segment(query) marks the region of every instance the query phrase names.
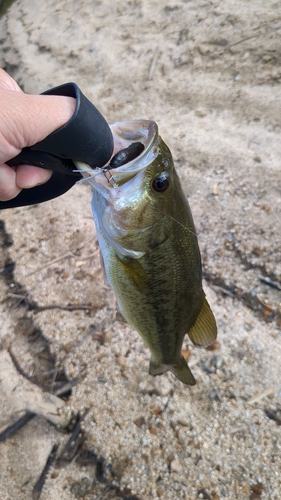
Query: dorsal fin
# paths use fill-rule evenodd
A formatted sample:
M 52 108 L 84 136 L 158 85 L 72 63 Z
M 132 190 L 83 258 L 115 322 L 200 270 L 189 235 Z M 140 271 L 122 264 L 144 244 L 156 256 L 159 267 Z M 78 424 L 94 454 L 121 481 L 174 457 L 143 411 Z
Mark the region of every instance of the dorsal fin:
M 204 347 L 209 345 L 214 342 L 217 337 L 217 328 L 216 321 L 208 302 L 205 296 L 204 297 L 200 312 L 194 324 L 189 331 L 188 335 L 194 344 L 195 346 Z

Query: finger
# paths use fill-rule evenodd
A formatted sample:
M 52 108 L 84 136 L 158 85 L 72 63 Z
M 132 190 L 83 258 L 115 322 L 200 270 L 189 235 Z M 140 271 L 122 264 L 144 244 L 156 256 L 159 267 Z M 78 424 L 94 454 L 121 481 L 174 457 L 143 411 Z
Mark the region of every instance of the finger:
M 16 184 L 19 189 L 26 189 L 30 188 L 46 183 L 50 178 L 53 171 L 29 165 L 20 165 L 16 167 Z
M 15 170 L 11 168 L 8 165 L 4 164 L 0 166 L 0 201 L 7 201 L 12 199 L 16 197 L 20 193 L 21 189 L 16 184 L 16 174 Z

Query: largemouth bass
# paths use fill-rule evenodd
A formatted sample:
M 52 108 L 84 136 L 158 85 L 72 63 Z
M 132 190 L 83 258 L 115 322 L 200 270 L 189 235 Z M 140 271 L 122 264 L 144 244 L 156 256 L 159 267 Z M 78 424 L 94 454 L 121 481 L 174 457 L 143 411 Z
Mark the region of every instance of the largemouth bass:
M 93 188 L 93 197 L 92 206 L 106 279 L 114 291 L 120 311 L 129 324 L 138 331 L 151 353 L 149 373 L 154 376 L 170 371 L 183 383 L 194 385 L 195 380 L 181 352 L 184 337 L 186 333 L 196 346 L 207 346 L 216 339 L 217 331 L 215 319 L 202 289 L 202 277 L 200 253 L 195 229 L 190 209 L 174 166 L 170 150 L 158 135 L 157 123 L 150 121 L 131 121 L 117 123 L 111 126 L 115 143 L 115 153 L 124 150 L 133 143 L 140 142 L 142 152 L 134 159 L 120 166 L 112 168 L 114 161 L 104 168 L 94 172 L 88 179 Z

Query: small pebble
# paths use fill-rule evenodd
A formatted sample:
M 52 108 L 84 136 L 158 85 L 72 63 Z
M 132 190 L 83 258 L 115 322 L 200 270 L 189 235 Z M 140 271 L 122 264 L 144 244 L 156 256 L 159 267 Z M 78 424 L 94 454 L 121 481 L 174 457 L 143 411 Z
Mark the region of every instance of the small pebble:
M 221 402 L 222 400 L 217 390 L 217 388 L 216 390 L 215 388 L 211 390 L 208 396 L 210 399 L 219 401 Z
M 158 392 L 160 396 L 169 396 L 173 388 L 171 384 L 167 378 L 165 377 L 158 377 L 160 378 L 155 379 L 155 388 L 157 392 Z
M 145 423 L 145 418 L 142 416 L 134 420 L 134 423 L 137 427 L 141 428 Z
M 171 471 L 176 472 L 180 472 L 182 468 L 182 466 L 179 460 L 177 459 L 179 458 L 175 458 L 174 461 L 173 459 L 170 465 Z
M 158 497 L 161 497 L 163 495 L 164 491 L 163 487 L 159 487 L 156 492 Z
M 262 161 L 260 156 L 254 156 L 254 158 L 253 158 L 255 162 L 261 163 Z
M 220 342 L 217 340 L 216 339 L 213 343 L 206 347 L 206 350 L 211 351 L 212 351 L 216 350 L 220 348 Z

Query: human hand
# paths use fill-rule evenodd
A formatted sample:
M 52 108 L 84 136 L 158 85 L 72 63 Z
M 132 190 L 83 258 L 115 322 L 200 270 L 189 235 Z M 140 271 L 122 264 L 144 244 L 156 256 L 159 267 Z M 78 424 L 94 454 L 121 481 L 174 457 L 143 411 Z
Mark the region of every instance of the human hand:
M 52 175 L 51 171 L 28 165 L 20 165 L 16 167 L 11 167 L 4 163 L 19 154 L 22 148 L 31 146 L 42 140 L 54 131 L 64 125 L 73 115 L 76 105 L 76 100 L 72 97 L 44 95 L 30 95 L 23 92 L 18 85 L 4 70 L 0 68 L 0 201 L 6 201 L 16 197 L 22 189 L 30 188 L 47 182 Z

